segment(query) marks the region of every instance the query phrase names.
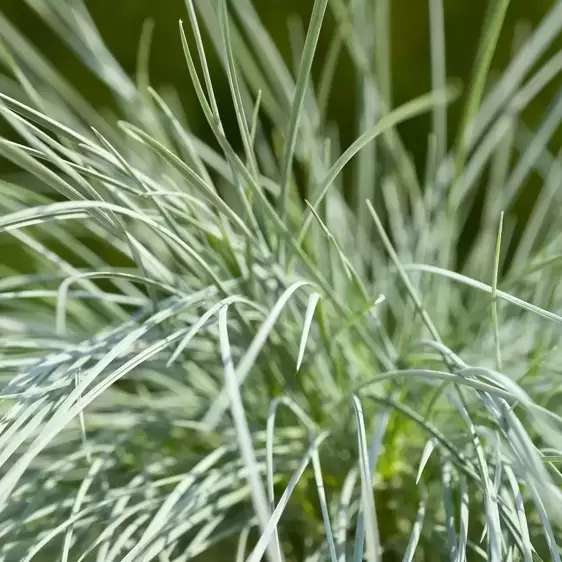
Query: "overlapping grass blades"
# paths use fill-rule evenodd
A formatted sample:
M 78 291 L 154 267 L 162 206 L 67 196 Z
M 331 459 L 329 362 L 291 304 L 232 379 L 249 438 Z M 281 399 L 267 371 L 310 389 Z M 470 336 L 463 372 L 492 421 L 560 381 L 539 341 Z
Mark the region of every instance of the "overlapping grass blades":
M 523 44 L 502 76 L 488 89 L 488 69 L 508 1 L 492 2 L 460 134 L 452 150 L 447 140 L 447 109 L 459 92 L 447 86 L 443 1 L 429 0 L 433 91 L 398 108 L 392 105 L 387 2 L 315 0 L 294 78 L 249 0 L 185 0 L 189 26 L 179 25 L 187 71 L 220 152 L 192 132 L 173 94 L 152 88 L 149 71 L 150 24 L 141 42 L 137 80 L 131 80 L 103 44 L 82 0 L 25 0 L 114 94 L 119 115 L 98 112 L 0 13 L 1 115 L 18 136 L 0 139 L 0 154 L 21 169 L 16 178 L 0 181 L 0 232 L 7 248 L 0 281 L 0 561 L 183 561 L 192 559 L 305 560 L 560 560 L 562 425 L 560 415 L 560 216 L 562 169 L 547 145 L 562 120 L 559 99 L 553 101 L 531 142 L 520 112 L 562 71 L 559 53 L 545 61 L 544 54 L 562 30 L 562 2 L 557 2 Z M 325 114 L 338 57 L 345 48 L 356 68 L 359 106 L 357 141 L 343 151 Z M 432 112 L 426 176 L 422 182 L 395 126 L 424 112 Z M 214 48 L 225 71 L 242 144 L 240 154 L 225 133 L 225 114 L 214 91 L 208 51 Z M 474 246 L 457 272 L 459 237 L 476 192 L 488 168 L 491 177 Z M 520 237 L 516 239 L 510 212 L 530 173 L 542 178 L 543 188 Z M 325 11 L 333 15 L 338 27 L 317 85 L 310 76 Z M 354 183 L 348 189 L 341 172 L 354 165 Z M 516 246 L 510 262 L 504 256 L 509 245 Z

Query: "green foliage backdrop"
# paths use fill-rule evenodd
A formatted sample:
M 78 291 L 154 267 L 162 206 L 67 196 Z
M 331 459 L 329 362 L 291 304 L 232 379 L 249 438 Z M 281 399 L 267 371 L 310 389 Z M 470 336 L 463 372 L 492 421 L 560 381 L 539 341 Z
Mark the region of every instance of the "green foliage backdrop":
M 128 72 L 134 73 L 139 39 L 144 20 L 151 18 L 155 24 L 150 70 L 151 80 L 156 87 L 169 83 L 177 88 L 187 109 L 193 130 L 207 141 L 213 137 L 206 127 L 185 67 L 176 21 L 187 17 L 183 0 L 97 0 L 88 2 L 88 7 L 109 49 Z M 430 90 L 430 41 L 427 2 L 423 0 L 393 0 L 391 4 L 392 72 L 394 106 Z M 53 35 L 21 0 L 3 0 L 1 10 L 72 82 L 78 86 L 95 105 L 101 106 L 113 104 L 108 91 L 84 68 L 54 34 Z M 470 76 L 488 0 L 446 0 L 444 4 L 448 75 L 466 84 Z M 519 35 L 523 36 L 527 27 L 536 27 L 553 2 L 549 0 L 513 0 L 510 5 L 492 69 L 500 73 L 509 60 Z M 254 5 L 286 60 L 291 58 L 289 23 L 291 17 L 298 17 L 307 25 L 313 0 L 257 0 Z M 343 147 L 354 141 L 355 99 L 354 70 L 345 52 L 340 61 L 333 88 L 330 117 L 338 122 Z M 400 127 L 406 147 L 414 154 L 419 169 L 423 169 L 426 150 L 428 115 L 410 121 Z M 536 127 L 553 95 L 562 85 L 554 80 L 524 113 L 530 127 Z M 321 65 L 334 31 L 333 17 L 328 13 L 321 34 L 315 66 Z M 230 100 L 226 78 L 221 71 L 214 73 L 215 89 L 220 103 Z M 450 110 L 449 130 L 451 134 L 456 130 L 461 103 L 457 103 Z M 236 131 L 236 116 L 232 113 L 222 118 L 227 130 Z M 554 154 L 562 143 L 562 133 L 558 133 L 551 145 Z M 560 37 L 549 50 L 550 54 L 562 48 Z M 217 62 L 212 60 L 211 70 Z M 528 189 L 527 196 L 533 197 Z

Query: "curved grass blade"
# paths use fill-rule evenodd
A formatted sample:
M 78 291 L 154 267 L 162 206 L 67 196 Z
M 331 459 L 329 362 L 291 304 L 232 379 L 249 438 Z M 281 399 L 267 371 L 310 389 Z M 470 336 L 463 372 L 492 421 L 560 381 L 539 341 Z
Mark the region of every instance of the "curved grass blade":
M 323 432 L 315 438 L 301 462 L 298 468 L 291 478 L 270 519 L 265 530 L 261 535 L 254 549 L 250 555 L 245 562 L 260 562 L 269 542 L 280 519 L 288 503 L 290 497 L 311 460 L 313 454 L 327 438 L 329 434 L 327 432 Z
M 321 297 L 319 293 L 314 292 L 310 295 L 307 306 L 302 332 L 297 361 L 296 370 L 298 372 L 300 368 L 304 355 L 305 350 L 316 307 Z
M 375 127 L 361 135 L 336 161 L 319 184 L 314 193 L 312 206 L 316 209 L 322 201 L 335 179 L 351 159 L 365 146 L 378 137 L 402 122 L 426 112 L 435 106 L 449 103 L 456 97 L 457 93 L 455 89 L 451 88 L 444 92 L 435 92 L 421 96 L 404 104 L 381 118 Z M 309 211 L 306 215 L 298 235 L 298 242 L 302 244 L 312 220 L 313 214 Z
M 416 477 L 416 484 L 418 484 L 421 478 L 424 469 L 432 453 L 437 445 L 437 440 L 434 438 L 430 438 L 426 443 L 423 450 L 421 458 Z
M 236 374 L 239 385 L 242 385 L 250 370 L 254 364 L 258 355 L 263 347 L 274 326 L 293 294 L 300 288 L 311 284 L 305 280 L 297 281 L 287 288 L 278 300 L 265 319 L 236 368 Z M 203 422 L 213 428 L 217 426 L 224 412 L 228 406 L 228 395 L 225 388 L 215 401 L 205 416 Z
M 425 272 L 445 277 L 457 282 L 490 294 L 492 293 L 492 287 L 484 283 L 471 278 L 465 275 L 439 267 L 431 265 L 416 264 L 402 266 L 407 270 Z M 504 300 L 558 324 L 562 324 L 562 316 L 539 307 L 497 289 L 496 297 Z

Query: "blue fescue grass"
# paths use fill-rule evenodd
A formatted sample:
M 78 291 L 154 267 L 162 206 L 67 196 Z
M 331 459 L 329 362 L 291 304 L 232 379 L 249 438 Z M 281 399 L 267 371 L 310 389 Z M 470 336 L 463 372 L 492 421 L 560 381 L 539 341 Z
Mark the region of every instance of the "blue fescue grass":
M 188 74 L 217 145 L 209 146 L 190 130 L 175 93 L 152 88 L 149 71 L 152 24 L 147 22 L 140 41 L 136 79 L 130 79 L 104 45 L 83 1 L 25 0 L 113 93 L 119 114 L 99 111 L 0 13 L 1 116 L 17 132 L 17 140 L 0 139 L 0 154 L 21 169 L 16 181 L 0 180 L 0 232 L 15 250 L 2 266 L 0 285 L 0 409 L 0 560 L 124 561 L 215 559 L 290 561 L 467 560 L 560 560 L 562 425 L 560 414 L 560 189 L 562 166 L 547 144 L 562 120 L 560 97 L 554 100 L 536 131 L 528 131 L 520 113 L 562 72 L 560 52 L 546 60 L 545 52 L 562 30 L 562 3 L 556 3 L 518 49 L 504 73 L 492 81 L 488 73 L 509 0 L 491 2 L 456 139 L 447 139 L 448 106 L 459 101 L 458 89 L 447 84 L 443 0 L 429 0 L 433 91 L 397 107 L 393 105 L 388 18 L 391 2 L 315 0 L 307 27 L 292 26 L 294 72 L 286 65 L 250 0 L 188 0 L 179 31 Z M 345 49 L 355 67 L 358 97 L 357 140 L 344 150 L 326 112 L 338 57 Z M 429 111 L 432 116 L 424 181 L 396 130 L 400 123 Z M 208 61 L 214 49 L 225 73 L 243 149 L 238 153 L 227 136 Z M 540 176 L 543 186 L 521 234 L 516 237 L 510 212 L 529 174 Z M 483 177 L 489 177 L 474 245 L 458 269 L 460 236 Z M 336 31 L 316 84 L 310 77 L 325 13 L 334 15 Z M 350 186 L 341 175 L 348 166 L 354 167 Z

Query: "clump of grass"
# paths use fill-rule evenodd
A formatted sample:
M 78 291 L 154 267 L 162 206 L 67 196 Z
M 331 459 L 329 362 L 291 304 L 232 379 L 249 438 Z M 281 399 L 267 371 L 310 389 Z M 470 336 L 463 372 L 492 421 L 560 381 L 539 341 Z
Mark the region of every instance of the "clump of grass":
M 461 101 L 447 84 L 442 0 L 429 1 L 432 43 L 432 92 L 394 108 L 386 20 L 389 2 L 352 2 L 316 0 L 305 33 L 294 30 L 297 71 L 289 71 L 249 0 L 186 2 L 188 24 L 179 24 L 187 71 L 217 145 L 209 146 L 191 132 L 174 94 L 153 90 L 148 72 L 151 26 L 142 34 L 137 79 L 130 79 L 103 45 L 82 1 L 27 1 L 114 94 L 120 117 L 99 112 L 0 14 L 0 55 L 4 68 L 0 112 L 19 140 L 0 139 L 0 154 L 21 169 L 16 182 L 0 181 L 0 230 L 13 258 L 2 265 L 1 306 L 0 560 L 184 561 L 189 559 L 374 561 L 379 560 L 560 560 L 562 427 L 560 415 L 560 202 L 561 162 L 546 147 L 562 116 L 560 96 L 554 101 L 537 130 L 530 135 L 520 113 L 562 70 L 560 53 L 544 61 L 544 53 L 562 29 L 562 4 L 557 3 L 521 46 L 503 75 L 490 84 L 489 68 L 508 1 L 491 2 L 458 136 L 447 142 L 447 105 Z M 349 52 L 358 76 L 360 121 L 357 140 L 343 151 L 325 113 L 335 66 L 342 50 Z M 227 77 L 243 147 L 238 153 L 226 135 L 208 64 L 209 48 L 217 51 Z M 426 175 L 422 181 L 397 132 L 398 123 L 431 111 Z M 528 175 L 539 174 L 544 184 L 521 234 L 516 233 L 510 212 Z M 325 11 L 332 10 L 339 25 L 318 83 L 311 82 L 311 68 Z M 474 245 L 459 261 L 460 237 L 484 176 L 488 178 Z M 341 179 L 345 167 L 354 166 L 353 186 Z M 375 43 L 366 21 L 375 21 L 379 33 Z

